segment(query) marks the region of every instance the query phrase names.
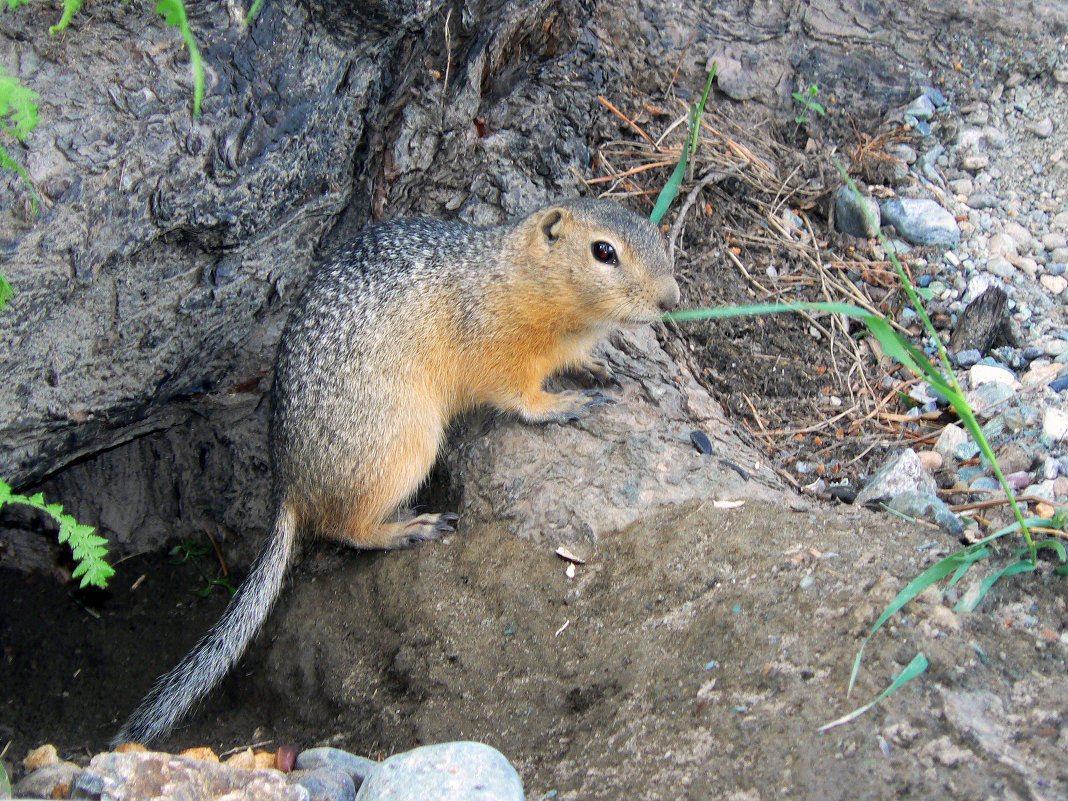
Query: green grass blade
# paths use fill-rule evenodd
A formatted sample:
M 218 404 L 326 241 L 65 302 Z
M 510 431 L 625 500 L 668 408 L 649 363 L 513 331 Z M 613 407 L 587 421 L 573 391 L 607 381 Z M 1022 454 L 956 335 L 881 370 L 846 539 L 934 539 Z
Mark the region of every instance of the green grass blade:
M 246 17 L 246 24 L 251 25 L 257 17 L 263 3 L 263 0 L 255 0 Z
M 655 224 L 659 224 L 677 195 L 681 183 L 684 178 L 690 158 L 696 150 L 701 120 L 715 74 L 717 65 L 713 63 L 702 98 L 699 103 L 691 107 L 689 118 L 688 137 L 679 161 L 667 182 L 659 194 L 649 219 Z
M 897 257 L 894 249 L 878 227 L 867 205 L 862 203 L 860 208 L 877 232 L 878 239 L 886 250 L 913 307 L 923 324 L 925 330 L 934 343 L 945 372 L 935 371 L 938 381 L 946 382 L 953 390 L 946 393 L 936 382 L 936 378 L 927 372 L 923 373 L 949 400 L 991 466 L 995 476 L 1006 495 L 1029 548 L 1031 563 L 1038 563 L 1034 543 L 1012 489 L 1005 478 L 989 445 L 964 397 L 952 369 L 948 354 L 930 319 L 916 290 Z M 860 192 L 837 157 L 832 156 L 839 173 L 856 197 L 861 198 Z M 906 347 L 916 351 L 914 346 L 906 343 Z
M 1061 540 L 1053 539 L 1049 539 L 1035 543 L 1035 550 L 1049 549 L 1055 551 L 1061 563 L 1068 562 L 1068 550 Z M 1021 556 L 1026 551 L 1019 551 L 1016 556 Z
M 963 598 L 954 606 L 954 611 L 972 612 L 977 607 L 997 581 L 1005 576 L 1010 576 L 1025 572 L 1031 572 L 1037 569 L 1036 565 L 1028 560 L 1013 562 L 998 570 L 983 580 L 979 586 L 976 598 Z M 1029 548 L 1024 550 L 1029 553 Z
M 862 642 L 853 666 L 847 690 L 847 697 L 851 695 L 859 669 L 867 642 L 889 618 L 922 592 L 945 577 L 963 568 L 969 567 L 975 562 L 989 554 L 988 548 L 977 548 L 973 545 L 949 555 L 930 567 L 913 580 L 902 590 L 895 597 L 878 618 Z
M 665 185 L 659 194 L 653 210 L 649 219 L 655 224 L 659 223 L 676 197 L 687 168 L 689 157 L 689 143 L 687 142 L 679 161 Z M 689 127 L 691 138 L 696 128 L 694 124 L 695 115 L 695 109 L 691 109 Z
M 871 702 L 819 728 L 818 732 L 823 732 L 853 720 L 862 715 L 868 711 L 898 689 L 925 671 L 929 664 L 927 659 L 923 653 L 919 653 L 911 661 L 882 693 Z

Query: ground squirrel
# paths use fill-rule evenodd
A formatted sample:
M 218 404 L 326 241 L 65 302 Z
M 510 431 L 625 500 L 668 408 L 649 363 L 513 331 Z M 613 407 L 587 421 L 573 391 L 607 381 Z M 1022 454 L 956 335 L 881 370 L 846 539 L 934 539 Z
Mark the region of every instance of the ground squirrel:
M 429 219 L 401 219 L 367 228 L 317 270 L 291 312 L 280 341 L 272 393 L 273 411 L 270 434 L 275 522 L 267 544 L 220 620 L 173 670 L 161 678 L 116 737 L 115 742 L 148 742 L 165 734 L 232 667 L 269 613 L 293 556 L 298 530 L 315 532 L 360 548 L 397 548 L 440 537 L 458 517 L 452 514 L 423 514 L 398 522 L 385 521 L 422 483 L 433 464 L 451 417 L 481 403 L 507 410 L 532 423 L 573 420 L 609 398 L 597 391 L 545 392 L 543 382 L 552 372 L 584 366 L 603 373 L 603 365 L 589 360 L 590 349 L 617 327 L 654 321 L 678 302 L 679 294 L 661 233 L 650 221 L 607 201 L 573 200 L 543 208 L 512 224 L 486 228 Z

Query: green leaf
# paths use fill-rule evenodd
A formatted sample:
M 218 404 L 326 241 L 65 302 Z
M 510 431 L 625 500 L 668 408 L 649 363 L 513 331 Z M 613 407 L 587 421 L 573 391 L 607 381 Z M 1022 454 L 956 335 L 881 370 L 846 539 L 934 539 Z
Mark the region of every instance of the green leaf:
M 1048 549 L 1053 550 L 1057 554 L 1059 561 L 1063 563 L 1068 561 L 1068 551 L 1062 541 L 1057 539 L 1049 539 L 1035 543 L 1035 550 Z M 1017 553 L 1017 556 L 1021 556 L 1026 553 L 1028 549 L 1023 549 Z
M 1031 572 L 1036 570 L 1036 564 L 1026 560 L 1009 563 L 1010 564 L 996 571 L 981 582 L 976 597 L 960 600 L 953 610 L 969 612 L 973 611 L 985 597 L 989 591 L 998 580 L 1004 576 L 1010 576 L 1025 572 Z
M 847 697 L 852 692 L 867 642 L 890 617 L 902 608 L 910 601 L 929 587 L 935 584 L 946 576 L 957 571 L 961 566 L 969 566 L 989 552 L 984 548 L 971 545 L 944 558 L 927 569 L 902 589 L 884 610 L 862 642 L 854 663 L 847 690 Z
M 0 508 L 6 503 L 17 503 L 33 507 L 51 516 L 59 525 L 57 539 L 59 543 L 68 545 L 77 564 L 72 574 L 73 578 L 82 578 L 81 587 L 91 584 L 100 587 L 106 586 L 107 580 L 114 575 L 114 570 L 106 561 L 108 539 L 96 534 L 94 527 L 79 523 L 71 516 L 63 513 L 61 504 L 49 504 L 45 502 L 43 494 L 39 493 L 29 497 L 13 493 L 9 484 L 0 479 Z
M 9 777 L 3 764 L 0 760 L 0 798 L 11 798 L 12 790 Z M 13 0 L 8 0 L 9 2 L 13 2 Z
M 658 225 L 677 195 L 682 181 L 685 175 L 689 159 L 696 150 L 701 120 L 717 67 L 714 62 L 708 78 L 704 92 L 699 103 L 691 107 L 687 141 L 678 162 L 669 179 L 659 194 L 650 218 L 654 224 Z
M 822 732 L 851 721 L 865 713 L 898 689 L 925 671 L 929 663 L 922 651 L 909 663 L 884 691 L 871 702 L 851 712 L 846 715 L 820 727 L 818 731 Z

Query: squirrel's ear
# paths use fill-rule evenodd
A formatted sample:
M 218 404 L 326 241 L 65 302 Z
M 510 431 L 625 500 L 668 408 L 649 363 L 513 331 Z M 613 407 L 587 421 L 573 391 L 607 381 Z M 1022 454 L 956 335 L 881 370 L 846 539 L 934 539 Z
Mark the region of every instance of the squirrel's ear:
M 541 222 L 541 229 L 547 243 L 552 244 L 559 238 L 562 233 L 562 227 L 564 219 L 563 211 L 559 209 L 550 209 L 545 214 Z

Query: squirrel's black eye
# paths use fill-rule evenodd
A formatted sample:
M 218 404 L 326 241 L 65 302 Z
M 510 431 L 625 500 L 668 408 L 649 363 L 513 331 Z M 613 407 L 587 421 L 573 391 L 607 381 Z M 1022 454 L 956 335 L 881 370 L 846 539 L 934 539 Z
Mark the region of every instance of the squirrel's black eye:
M 611 265 L 618 265 L 619 261 L 614 247 L 610 243 L 603 241 L 595 241 L 592 246 L 592 253 L 595 259 L 603 263 Z

